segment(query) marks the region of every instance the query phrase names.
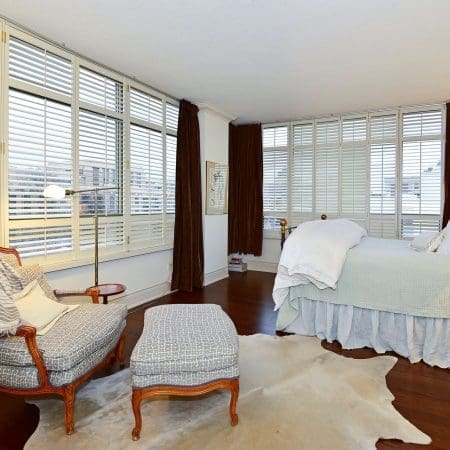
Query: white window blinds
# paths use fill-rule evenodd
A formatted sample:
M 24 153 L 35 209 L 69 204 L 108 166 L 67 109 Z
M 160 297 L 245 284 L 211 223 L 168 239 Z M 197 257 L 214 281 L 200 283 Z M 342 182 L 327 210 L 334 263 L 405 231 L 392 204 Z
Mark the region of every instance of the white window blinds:
M 39 254 L 46 256 L 52 253 L 70 251 L 72 247 L 72 239 L 70 223 L 67 219 L 72 213 L 70 200 L 47 200 L 41 195 L 46 184 L 56 183 L 69 188 L 72 184 L 71 123 L 71 111 L 69 106 L 11 89 L 9 93 L 9 149 L 8 166 L 9 178 L 8 187 L 9 191 L 10 245 L 16 247 L 24 257 Z
M 175 132 L 178 124 L 178 110 L 175 106 L 135 89 L 130 90 L 130 112 L 132 124 L 130 126 L 130 184 L 131 206 L 130 246 L 135 249 L 143 245 L 158 246 L 169 244 L 173 241 L 173 230 L 175 205 L 176 136 L 166 133 L 169 125 L 171 134 Z
M 178 127 L 179 108 L 177 106 L 167 102 L 166 105 L 166 127 L 172 132 L 176 132 Z
M 321 214 L 326 214 L 330 216 L 337 216 L 339 207 L 339 121 L 327 121 L 316 123 L 316 138 L 315 189 L 315 193 L 316 211 Z
M 131 117 L 140 119 L 150 123 L 162 126 L 163 122 L 163 103 L 161 99 L 146 94 L 136 89 L 131 88 L 130 91 L 130 113 Z
M 11 37 L 9 41 L 9 76 L 17 80 L 19 80 L 57 92 L 70 95 L 72 90 L 72 65 L 71 61 L 60 57 L 52 53 L 16 38 Z
M 123 87 L 122 83 L 82 67 L 80 67 L 79 82 L 79 96 L 80 102 L 84 102 L 101 107 L 107 110 L 114 111 L 119 113 L 123 111 Z
M 46 184 L 57 184 L 69 188 L 72 184 L 72 161 L 71 142 L 72 134 L 70 106 L 10 89 L 9 96 L 9 214 L 11 219 L 43 219 L 53 217 L 71 216 L 71 203 L 67 200 L 47 200 L 41 195 Z
M 402 210 L 401 223 L 401 229 L 402 237 L 409 237 L 426 230 L 438 230 L 440 225 L 441 197 L 441 143 L 442 111 L 425 111 L 408 113 L 403 115 L 403 133 L 401 195 Z
M 264 175 L 263 186 L 264 190 L 263 194 L 264 202 L 264 227 L 268 229 L 277 227 L 279 219 L 287 214 L 288 194 L 288 126 L 280 126 L 278 127 L 263 128 L 263 171 Z
M 341 168 L 341 215 L 349 218 L 358 219 L 365 219 L 367 211 L 366 198 L 367 200 L 368 158 L 367 119 L 365 118 L 359 118 L 343 119 L 342 124 Z
M 131 205 L 131 214 L 163 214 L 163 192 L 164 188 L 163 175 L 163 155 L 162 136 L 160 132 L 134 125 L 130 126 L 130 166 L 131 174 L 130 183 L 132 200 Z
M 1 224 L 2 233 L 0 245 L 17 247 L 23 257 L 32 257 L 34 262 L 68 264 L 93 255 L 94 233 L 92 216 L 94 212 L 94 192 L 80 193 L 62 200 L 48 200 L 43 197 L 43 190 L 49 183 L 76 190 L 107 187 L 115 188 L 98 192 L 99 222 L 99 243 L 102 248 L 101 255 L 119 256 L 131 251 L 147 251 L 169 247 L 172 243 L 175 206 L 175 176 L 178 111 L 177 101 L 150 89 L 124 76 L 100 67 L 44 42 L 8 27 L 5 55 L 0 54 L 0 61 L 8 57 L 9 77 L 5 86 L 9 86 L 6 127 L 0 128 L 8 136 L 6 165 L 2 164 L 2 177 L 8 178 L 7 212 Z
M 99 221 L 99 244 L 102 248 L 102 253 L 117 253 L 123 251 L 125 246 L 122 185 L 124 141 L 123 122 L 124 99 L 122 82 L 113 79 L 84 67 L 80 67 L 79 84 L 79 99 L 81 107 L 79 111 L 78 137 L 79 143 L 78 157 L 79 171 L 79 189 L 85 189 L 110 187 L 115 189 L 98 191 L 98 213 L 101 217 Z M 90 217 L 95 213 L 95 195 L 92 191 L 78 194 L 80 216 L 79 235 L 79 248 L 81 252 L 92 251 L 95 242 L 94 229 Z
M 304 121 L 263 127 L 264 153 L 264 194 L 265 228 L 279 230 L 279 217 L 286 217 L 291 226 L 326 214 L 330 217 L 344 217 L 352 219 L 368 229 L 370 235 L 389 238 L 409 238 L 424 230 L 438 230 L 440 225 L 441 201 L 442 106 L 435 106 L 329 118 Z
M 397 114 L 390 114 L 388 115 L 372 116 L 370 119 L 370 194 L 369 198 L 370 204 L 369 231 L 371 235 L 381 237 L 392 238 L 396 238 L 396 212 L 397 190 Z
M 292 215 L 291 220 L 295 223 L 299 223 L 305 218 L 311 217 L 313 210 L 313 160 L 313 123 L 306 123 L 304 124 L 295 124 L 293 127 L 293 148 L 291 170 L 291 205 Z
M 79 113 L 79 189 L 89 189 L 95 187 L 117 187 L 117 189 L 99 192 L 98 199 L 99 215 L 112 215 L 121 213 L 121 194 L 120 190 L 121 184 L 123 131 L 121 121 L 110 117 L 81 109 Z M 92 215 L 94 211 L 94 192 L 87 192 L 79 196 L 81 216 Z

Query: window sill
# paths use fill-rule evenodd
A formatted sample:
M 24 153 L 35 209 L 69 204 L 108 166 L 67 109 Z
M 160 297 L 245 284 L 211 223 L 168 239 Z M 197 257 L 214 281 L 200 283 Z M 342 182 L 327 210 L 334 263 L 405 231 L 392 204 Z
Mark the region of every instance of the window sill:
M 107 254 L 98 258 L 100 263 L 118 260 L 138 256 L 166 251 L 173 249 L 173 245 L 165 245 L 161 246 L 137 250 L 128 251 L 114 254 Z M 94 264 L 93 256 L 89 257 L 84 257 L 77 260 L 65 261 L 50 263 L 42 263 L 41 266 L 45 273 L 75 268 Z M 23 263 L 27 264 L 26 258 Z

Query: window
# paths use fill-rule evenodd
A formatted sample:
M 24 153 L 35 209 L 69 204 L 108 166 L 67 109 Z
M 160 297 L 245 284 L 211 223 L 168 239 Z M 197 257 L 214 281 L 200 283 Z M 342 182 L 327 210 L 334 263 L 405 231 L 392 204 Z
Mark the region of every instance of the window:
M 291 226 L 326 214 L 330 217 L 347 217 L 361 224 L 374 236 L 394 238 L 410 238 L 424 230 L 438 230 L 440 226 L 441 200 L 442 105 L 431 107 L 411 109 L 305 121 L 288 124 L 272 124 L 263 126 L 264 158 L 264 220 L 265 228 L 269 234 L 271 229 L 278 233 L 279 218 L 286 216 Z
M 7 137 L 7 159 L 1 170 L 8 182 L 7 214 L 2 217 L 1 245 L 17 247 L 23 257 L 50 264 L 61 263 L 69 265 L 76 260 L 91 257 L 95 238 L 91 219 L 95 209 L 94 193 L 86 192 L 60 200 L 47 200 L 42 195 L 45 185 L 54 184 L 77 190 L 99 187 L 114 188 L 98 192 L 98 211 L 100 215 L 99 240 L 103 255 L 120 256 L 129 252 L 144 251 L 169 247 L 172 243 L 175 206 L 175 168 L 178 116 L 178 105 L 176 101 L 123 76 L 102 68 L 6 25 L 8 37 L 7 48 L 4 58 L 8 58 L 9 76 L 3 85 L 7 95 L 8 117 L 5 133 Z
M 410 237 L 422 231 L 434 231 L 439 230 L 440 224 L 441 200 L 441 141 L 442 111 L 411 112 L 403 115 L 403 135 L 401 189 L 401 202 L 402 206 L 401 227 L 402 236 Z
M 309 219 L 313 211 L 313 174 L 314 168 L 313 145 L 313 123 L 293 124 L 293 145 L 291 171 L 291 208 L 292 220 L 299 222 Z
M 369 232 L 376 236 L 390 238 L 396 237 L 397 171 L 397 114 L 391 114 L 387 115 L 375 115 L 370 118 L 370 165 Z
M 287 212 L 288 172 L 288 126 L 279 126 L 263 128 L 263 171 L 264 177 L 263 181 L 264 215 L 264 229 L 270 229 L 277 228 L 279 224 L 279 219 L 285 216 Z
M 350 217 L 356 219 L 364 219 L 367 214 L 367 187 L 368 169 L 367 165 L 368 157 L 367 120 L 365 117 L 343 119 L 341 123 L 342 129 L 341 160 L 341 215 Z
M 325 122 L 320 122 L 316 124 L 316 141 L 315 156 L 316 160 L 315 167 L 315 201 L 316 211 L 322 214 L 325 213 L 335 217 L 338 213 L 339 202 L 338 204 L 339 174 L 339 121 L 327 121 Z M 297 174 L 292 174 L 293 178 L 297 178 Z

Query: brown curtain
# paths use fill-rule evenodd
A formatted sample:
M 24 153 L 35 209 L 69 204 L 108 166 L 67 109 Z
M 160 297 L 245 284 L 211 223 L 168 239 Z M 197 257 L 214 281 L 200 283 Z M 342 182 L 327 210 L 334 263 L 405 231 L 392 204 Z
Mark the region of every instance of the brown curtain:
M 203 247 L 202 212 L 201 179 L 200 140 L 199 130 L 198 109 L 195 105 L 183 99 L 180 104 L 178 128 L 176 164 L 175 224 L 173 258 L 172 290 L 178 289 L 185 291 L 191 291 L 195 288 L 201 288 L 203 284 L 204 258 Z
M 442 224 L 442 229 L 446 226 L 450 218 L 450 103 L 446 103 L 446 133 L 444 153 L 444 196 L 444 206 Z
M 228 252 L 250 254 L 260 256 L 262 251 L 263 231 L 263 168 L 262 135 L 261 124 L 243 125 L 235 125 L 229 124 L 229 199 L 228 232 Z

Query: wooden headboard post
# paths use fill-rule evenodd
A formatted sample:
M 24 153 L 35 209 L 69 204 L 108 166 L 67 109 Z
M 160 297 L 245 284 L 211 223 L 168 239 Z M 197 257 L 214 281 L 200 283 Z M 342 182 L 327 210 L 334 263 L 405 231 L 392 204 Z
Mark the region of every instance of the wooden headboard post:
M 286 239 L 286 232 L 287 220 L 283 218 L 278 222 L 280 223 L 281 231 L 281 248 L 282 250 Z

